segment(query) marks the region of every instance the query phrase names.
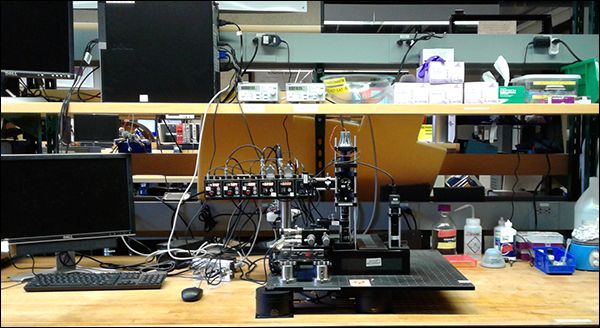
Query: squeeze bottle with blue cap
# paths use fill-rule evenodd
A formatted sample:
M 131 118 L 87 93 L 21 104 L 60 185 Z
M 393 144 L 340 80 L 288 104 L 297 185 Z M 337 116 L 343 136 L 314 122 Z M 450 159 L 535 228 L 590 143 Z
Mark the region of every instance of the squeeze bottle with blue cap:
M 456 212 L 467 208 L 471 208 L 471 217 L 466 218 L 466 223 L 464 227 L 464 254 L 472 257 L 478 260 L 481 260 L 482 250 L 482 228 L 480 224 L 480 219 L 475 217 L 474 208 L 471 204 L 466 204 L 453 211 Z

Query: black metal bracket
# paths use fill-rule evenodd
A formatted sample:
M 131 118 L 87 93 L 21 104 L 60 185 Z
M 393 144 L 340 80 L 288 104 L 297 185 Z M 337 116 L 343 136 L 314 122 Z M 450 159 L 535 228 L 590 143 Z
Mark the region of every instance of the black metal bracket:
M 325 147 L 326 115 L 318 114 L 315 117 L 315 172 L 320 172 L 324 169 L 326 160 L 325 155 Z M 316 82 L 320 81 L 320 79 L 324 74 L 324 66 L 321 64 L 316 64 L 313 76 L 313 81 Z

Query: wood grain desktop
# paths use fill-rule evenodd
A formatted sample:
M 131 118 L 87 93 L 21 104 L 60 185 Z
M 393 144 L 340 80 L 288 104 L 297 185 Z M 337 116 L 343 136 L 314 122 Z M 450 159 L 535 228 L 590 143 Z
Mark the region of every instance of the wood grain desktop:
M 9 288 L 15 282 L 5 282 L 9 275 L 25 272 L 9 266 L 2 269 L 1 326 L 150 326 L 154 325 L 243 326 L 307 326 L 422 325 L 437 326 L 460 325 L 584 325 L 597 326 L 599 310 L 599 273 L 577 271 L 571 276 L 548 276 L 527 264 L 520 262 L 504 269 L 460 268 L 461 272 L 476 285 L 476 291 L 414 292 L 398 295 L 395 313 L 374 315 L 356 314 L 346 309 L 298 309 L 294 318 L 272 319 L 255 319 L 255 290 L 259 285 L 236 279 L 214 287 L 203 284 L 204 296 L 200 301 L 192 303 L 182 302 L 180 294 L 182 289 L 196 285 L 189 276 L 168 277 L 161 290 L 26 293 L 22 285 Z M 99 259 L 116 263 L 137 263 L 142 258 L 119 256 Z M 36 258 L 36 266 L 53 266 L 53 257 Z M 261 264 L 251 276 L 257 279 L 264 278 Z M 25 267 L 31 266 L 31 259 L 18 260 L 18 266 Z M 94 266 L 93 262 L 84 259 L 83 265 Z

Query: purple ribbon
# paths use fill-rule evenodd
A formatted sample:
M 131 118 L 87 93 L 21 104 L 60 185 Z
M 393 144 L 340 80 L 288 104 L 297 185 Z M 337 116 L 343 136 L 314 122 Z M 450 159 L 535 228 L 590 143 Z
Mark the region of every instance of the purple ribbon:
M 417 73 L 420 79 L 424 79 L 425 75 L 428 71 L 430 62 L 438 62 L 445 63 L 446 59 L 445 61 L 441 56 L 436 55 L 427 59 L 422 65 L 419 69 Z

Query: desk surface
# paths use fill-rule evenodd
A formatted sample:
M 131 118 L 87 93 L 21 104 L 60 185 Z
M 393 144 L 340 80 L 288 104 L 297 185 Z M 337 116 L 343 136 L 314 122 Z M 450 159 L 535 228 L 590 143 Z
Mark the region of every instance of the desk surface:
M 381 315 L 343 314 L 296 314 L 294 318 L 276 319 L 255 319 L 255 289 L 259 286 L 250 282 L 235 280 L 213 288 L 203 285 L 204 295 L 200 301 L 193 303 L 184 303 L 180 297 L 181 289 L 194 285 L 189 277 L 168 277 L 161 290 L 26 293 L 21 286 L 3 289 L 15 283 L 2 282 L 1 303 L 1 326 L 39 326 L 108 325 L 125 326 L 136 325 L 265 326 L 276 325 L 280 326 L 385 325 L 543 325 L 575 324 L 580 325 L 599 325 L 599 273 L 577 271 L 573 276 L 548 276 L 524 263 L 517 263 L 513 266 L 502 269 L 462 268 L 461 272 L 475 284 L 476 291 L 414 292 L 401 298 L 402 305 L 399 313 Z M 141 259 L 133 257 L 114 257 L 109 260 L 116 263 L 133 263 Z M 9 266 L 2 270 L 2 281 L 10 275 L 21 271 Z M 35 266 L 52 265 L 53 258 L 38 258 Z M 18 263 L 25 268 L 31 264 L 30 260 L 24 259 Z M 258 268 L 252 276 L 258 279 L 263 275 Z M 83 265 L 94 265 L 84 260 Z

